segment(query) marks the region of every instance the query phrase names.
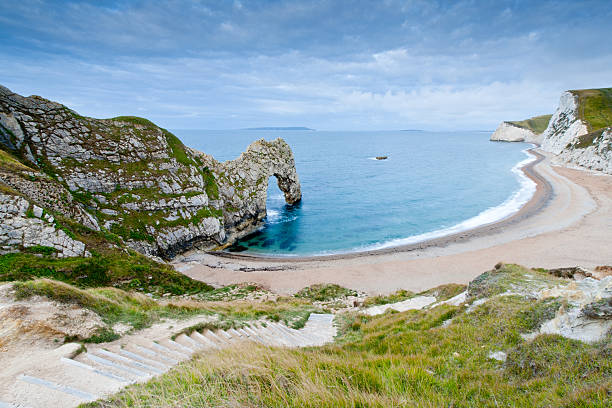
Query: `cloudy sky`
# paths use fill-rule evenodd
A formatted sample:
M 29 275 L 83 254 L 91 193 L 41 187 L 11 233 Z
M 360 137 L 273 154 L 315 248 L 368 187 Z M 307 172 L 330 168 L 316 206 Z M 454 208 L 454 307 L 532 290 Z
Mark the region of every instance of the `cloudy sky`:
M 16 0 L 0 2 L 0 83 L 23 95 L 37 94 L 62 102 L 82 114 L 95 117 L 126 115 L 144 116 L 167 128 L 231 129 L 258 126 L 305 126 L 327 130 L 392 129 L 414 128 L 436 130 L 494 129 L 498 122 L 553 112 L 562 90 L 612 86 L 612 8 L 609 0 L 595 1 L 482 1 L 386 0 L 364 1 L 240 1 L 208 0 L 108 1 L 103 0 L 73 1 Z

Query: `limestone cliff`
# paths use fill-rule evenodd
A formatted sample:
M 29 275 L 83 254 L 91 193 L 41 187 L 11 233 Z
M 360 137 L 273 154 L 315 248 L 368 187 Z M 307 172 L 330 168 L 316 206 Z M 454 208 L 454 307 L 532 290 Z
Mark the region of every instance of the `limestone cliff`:
M 490 139 L 492 141 L 521 142 L 536 143 L 541 144 L 542 134 L 549 122 L 551 115 L 543 115 L 520 121 L 505 121 L 501 123 L 492 135 Z
M 185 147 L 173 134 L 143 118 L 121 117 L 109 119 L 95 119 L 81 116 L 64 106 L 37 96 L 23 97 L 0 86 L 0 146 L 6 151 L 0 151 L 0 190 L 3 200 L 20 200 L 19 218 L 36 206 L 42 208 L 53 220 L 47 228 L 63 231 L 65 224 L 73 222 L 121 241 L 142 253 L 170 258 L 177 253 L 195 246 L 207 248 L 225 244 L 257 227 L 266 214 L 266 197 L 269 177 L 275 176 L 287 202 L 292 205 L 301 199 L 300 185 L 291 148 L 281 139 L 254 142 L 238 159 L 221 163 L 210 156 Z M 0 244 L 5 252 L 23 247 L 23 234 L 16 239 L 18 232 L 0 230 Z M 51 246 L 67 257 L 74 249 L 63 249 L 52 240 L 37 240 L 35 233 L 30 245 Z M 11 215 L 4 210 L 4 217 L 15 218 L 17 213 Z M 78 247 L 76 252 L 86 253 L 87 249 Z M 7 239 L 9 232 L 14 239 Z
M 561 97 L 559 105 L 543 135 L 542 148 L 557 155 L 557 160 L 564 163 L 572 164 L 612 174 L 612 144 L 610 138 L 612 119 L 612 88 L 577 90 L 564 92 Z

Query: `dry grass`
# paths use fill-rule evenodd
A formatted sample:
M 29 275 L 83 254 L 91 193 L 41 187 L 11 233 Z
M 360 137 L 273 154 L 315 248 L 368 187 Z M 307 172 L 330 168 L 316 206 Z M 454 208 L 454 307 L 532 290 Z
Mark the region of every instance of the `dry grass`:
M 495 297 L 468 314 L 463 307 L 442 305 L 430 310 L 389 313 L 374 317 L 351 315 L 343 326 L 342 338 L 349 341 L 318 348 L 296 350 L 263 348 L 253 345 L 205 354 L 145 384 L 132 386 L 106 402 L 91 404 L 106 407 L 434 407 L 608 407 L 612 402 L 612 348 L 610 338 L 599 344 L 589 345 L 557 336 L 540 336 L 528 343 L 519 335 L 537 328 L 553 306 L 550 302 L 536 302 L 529 298 L 516 296 Z M 512 265 L 506 265 L 480 280 L 480 288 L 485 287 L 485 280 L 491 279 L 495 292 L 501 289 L 505 277 L 507 286 L 518 289 L 521 275 L 526 277 L 526 289 L 532 288 L 534 276 L 541 280 L 546 275 Z M 506 365 L 490 358 L 488 353 L 500 350 L 509 353 Z M 451 324 L 441 324 L 452 318 Z

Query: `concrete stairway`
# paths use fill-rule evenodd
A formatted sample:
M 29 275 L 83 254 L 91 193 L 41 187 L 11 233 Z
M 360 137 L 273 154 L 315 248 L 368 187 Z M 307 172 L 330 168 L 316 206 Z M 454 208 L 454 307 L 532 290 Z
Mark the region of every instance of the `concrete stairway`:
M 222 348 L 243 341 L 255 342 L 268 347 L 296 347 L 319 346 L 333 341 L 336 331 L 332 324 L 334 315 L 329 314 L 311 314 L 304 328 L 297 330 L 276 322 L 258 323 L 239 329 L 194 331 L 188 335 L 183 333 L 174 338 L 157 338 L 153 336 L 131 335 L 115 342 L 97 345 L 88 345 L 86 352 L 76 353 L 80 345 L 68 344 L 50 352 L 37 364 L 33 364 L 16 376 L 12 388 L 0 391 L 0 408 L 27 407 L 31 408 L 72 407 L 84 402 L 91 401 L 111 395 L 130 383 L 145 381 L 168 370 L 179 362 L 189 359 L 194 353 Z

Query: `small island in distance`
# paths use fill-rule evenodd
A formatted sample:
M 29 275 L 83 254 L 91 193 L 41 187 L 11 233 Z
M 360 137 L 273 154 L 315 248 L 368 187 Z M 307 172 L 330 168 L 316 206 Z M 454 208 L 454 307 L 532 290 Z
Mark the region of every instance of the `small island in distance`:
M 256 127 L 252 128 L 246 128 L 242 130 L 257 130 L 255 131 L 264 130 L 269 130 L 290 131 L 314 131 L 316 130 L 311 128 L 305 127 Z

